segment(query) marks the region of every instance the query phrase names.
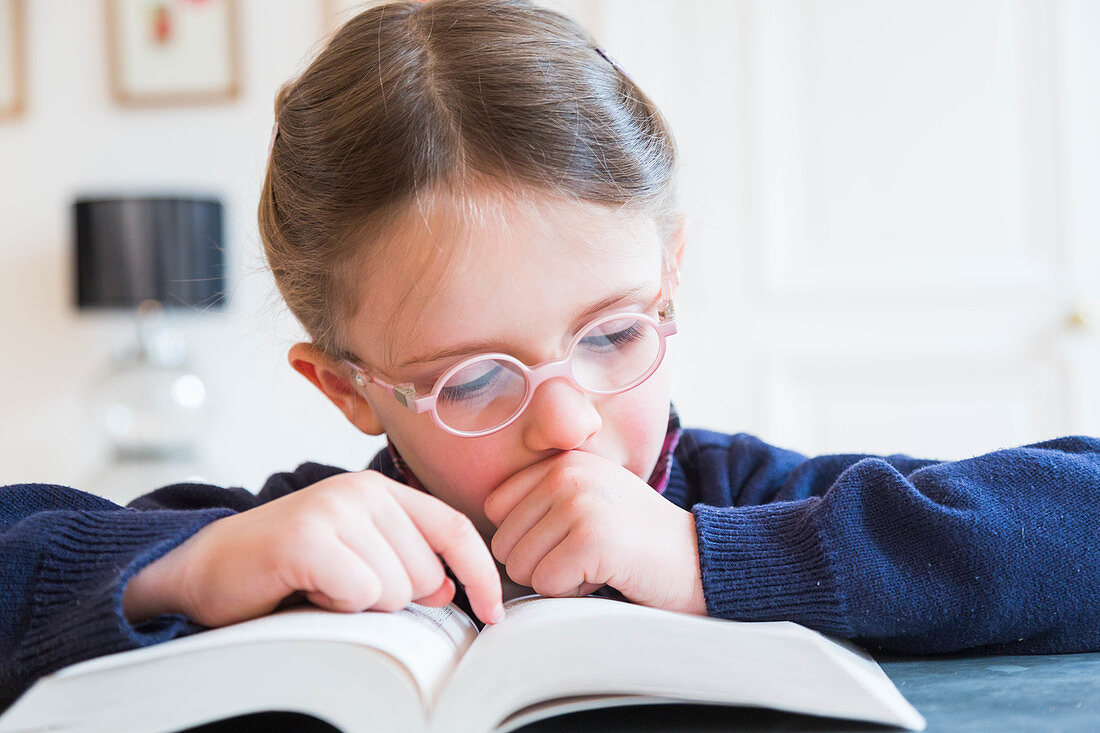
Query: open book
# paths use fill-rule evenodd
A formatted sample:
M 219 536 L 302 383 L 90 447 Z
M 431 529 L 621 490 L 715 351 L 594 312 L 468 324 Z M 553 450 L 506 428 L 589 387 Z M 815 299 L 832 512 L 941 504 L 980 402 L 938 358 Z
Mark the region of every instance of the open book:
M 0 733 L 39 731 L 169 731 L 253 712 L 282 711 L 305 713 L 329 722 L 346 733 L 365 731 L 508 731 L 544 718 L 580 710 L 625 705 L 692 702 L 754 706 L 922 729 L 925 722 L 869 656 L 852 646 L 790 622 L 734 622 L 653 609 L 607 598 L 547 598 L 528 596 L 507 602 L 505 620 L 481 630 L 455 605 L 434 609 L 414 604 L 399 612 L 331 613 L 311 607 L 292 608 L 265 617 L 147 647 L 78 663 L 40 679 L 0 717 Z

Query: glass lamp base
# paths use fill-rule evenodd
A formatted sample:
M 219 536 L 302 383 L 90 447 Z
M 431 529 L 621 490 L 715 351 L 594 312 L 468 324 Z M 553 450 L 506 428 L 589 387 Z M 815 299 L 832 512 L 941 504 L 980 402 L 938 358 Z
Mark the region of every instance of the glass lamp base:
M 206 390 L 203 381 L 186 363 L 186 349 L 181 333 L 165 326 L 162 310 L 144 303 L 138 314 L 138 339 L 134 349 L 116 359 L 94 387 L 93 408 L 97 422 L 108 438 L 111 447 L 107 466 L 91 479 L 89 489 L 117 502 L 124 502 L 161 486 L 185 480 L 201 472 L 196 445 L 206 427 Z

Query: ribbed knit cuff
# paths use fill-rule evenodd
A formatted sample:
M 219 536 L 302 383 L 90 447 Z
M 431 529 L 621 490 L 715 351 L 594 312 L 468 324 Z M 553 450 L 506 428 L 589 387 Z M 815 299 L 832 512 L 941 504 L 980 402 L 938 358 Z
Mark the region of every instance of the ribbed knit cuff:
M 788 620 L 828 633 L 852 636 L 845 618 L 844 606 L 822 542 L 815 528 L 812 513 L 817 499 L 741 507 L 719 507 L 697 503 L 691 508 L 696 522 L 703 588 L 709 616 L 746 621 Z
M 23 642 L 18 646 L 18 662 L 40 675 L 78 661 L 159 642 L 203 629 L 182 615 L 163 615 L 136 625 L 130 624 L 122 612 L 122 598 L 125 585 L 138 571 L 177 546 L 211 521 L 234 513 L 226 508 L 199 510 L 57 512 L 57 520 L 51 532 L 49 551 L 42 556 L 33 591 L 32 611 Z

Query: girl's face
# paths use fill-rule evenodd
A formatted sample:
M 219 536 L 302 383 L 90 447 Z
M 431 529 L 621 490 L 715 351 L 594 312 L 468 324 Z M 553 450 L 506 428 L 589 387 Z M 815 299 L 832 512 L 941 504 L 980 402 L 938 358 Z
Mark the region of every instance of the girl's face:
M 530 366 L 561 356 L 578 329 L 597 316 L 622 310 L 647 313 L 656 320 L 662 285 L 662 244 L 652 217 L 587 204 L 543 197 L 520 201 L 492 191 L 483 190 L 460 200 L 441 196 L 428 207 L 417 207 L 395 226 L 362 273 L 359 310 L 349 326 L 349 349 L 377 376 L 393 384 L 410 381 L 425 393 L 444 370 L 472 354 L 494 351 L 510 354 Z M 452 435 L 437 426 L 428 413 L 413 414 L 381 386 L 369 384 L 358 392 L 376 419 L 419 480 L 435 496 L 470 517 L 487 541 L 495 530 L 483 513 L 483 501 L 498 485 L 518 471 L 569 449 L 591 452 L 618 463 L 645 481 L 653 470 L 666 433 L 670 396 L 667 360 L 645 383 L 619 395 L 592 395 L 578 390 L 562 377 L 543 382 L 518 420 L 494 434 L 473 438 Z M 431 358 L 442 350 L 449 356 Z

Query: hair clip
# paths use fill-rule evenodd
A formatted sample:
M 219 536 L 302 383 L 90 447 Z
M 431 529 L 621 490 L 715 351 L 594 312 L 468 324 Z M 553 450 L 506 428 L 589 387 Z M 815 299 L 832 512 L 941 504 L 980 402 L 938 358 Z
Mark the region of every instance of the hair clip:
M 598 46 L 594 49 L 597 53 L 631 83 L 637 86 L 633 79 L 630 76 L 616 60 L 601 47 Z

